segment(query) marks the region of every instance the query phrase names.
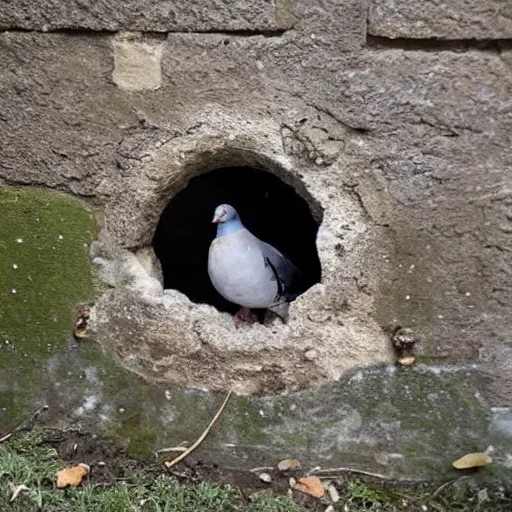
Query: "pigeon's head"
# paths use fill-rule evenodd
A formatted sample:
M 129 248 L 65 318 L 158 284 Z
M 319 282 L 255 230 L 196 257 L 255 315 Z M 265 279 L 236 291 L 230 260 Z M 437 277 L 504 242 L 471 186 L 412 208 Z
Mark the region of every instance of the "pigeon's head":
M 218 205 L 215 210 L 213 219 L 211 223 L 218 224 L 224 223 L 231 220 L 238 219 L 238 214 L 234 207 L 230 205 L 226 204 Z

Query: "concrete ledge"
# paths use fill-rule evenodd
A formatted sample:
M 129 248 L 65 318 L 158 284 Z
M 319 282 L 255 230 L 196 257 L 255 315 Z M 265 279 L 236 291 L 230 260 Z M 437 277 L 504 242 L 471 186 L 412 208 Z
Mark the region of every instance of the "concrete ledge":
M 72 0 L 65 2 L 58 0 L 49 0 L 42 2 L 34 2 L 30 0 L 14 0 L 0 4 L 0 29 L 10 29 L 14 28 L 43 31 L 57 30 L 62 29 L 108 31 L 124 30 L 162 32 L 177 31 L 238 31 L 242 30 L 261 31 L 281 30 L 288 28 L 293 21 L 293 1 L 278 0 L 274 2 L 263 0 L 239 0 L 235 2 L 228 0 L 213 0 L 206 2 L 201 0 L 145 2 L 141 0 L 126 0 L 122 2 L 114 0 Z
M 454 0 L 446 2 L 416 2 L 408 0 L 372 0 L 370 7 L 368 30 L 371 35 L 387 37 L 392 39 L 401 38 L 426 39 L 432 38 L 453 40 L 460 39 L 480 40 L 485 39 L 504 39 L 512 37 L 512 3 L 506 0 L 487 0 L 483 2 L 478 0 Z

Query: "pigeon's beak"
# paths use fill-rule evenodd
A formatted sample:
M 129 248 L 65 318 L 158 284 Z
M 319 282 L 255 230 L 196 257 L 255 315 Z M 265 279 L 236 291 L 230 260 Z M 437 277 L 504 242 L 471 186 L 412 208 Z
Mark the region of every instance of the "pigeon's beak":
M 214 224 L 216 224 L 220 222 L 220 217 L 222 216 L 218 215 L 214 215 L 212 222 Z

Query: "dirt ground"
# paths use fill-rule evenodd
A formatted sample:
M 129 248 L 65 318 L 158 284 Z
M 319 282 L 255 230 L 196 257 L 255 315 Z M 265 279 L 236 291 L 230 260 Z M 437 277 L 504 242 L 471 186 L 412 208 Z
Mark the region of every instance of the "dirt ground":
M 297 492 L 290 493 L 289 486 L 290 477 L 300 478 L 305 473 L 304 469 L 281 473 L 275 468 L 268 467 L 261 469 L 272 477 L 268 484 L 258 478 L 259 471 L 239 471 L 223 467 L 221 461 L 217 464 L 206 464 L 201 461 L 200 450 L 192 454 L 169 471 L 163 465 L 163 460 L 173 458 L 176 454 L 155 455 L 154 459 L 140 459 L 130 456 L 115 442 L 90 433 L 73 430 L 64 431 L 44 429 L 38 443 L 55 449 L 59 458 L 69 464 L 86 463 L 91 469 L 87 481 L 94 486 L 114 486 L 120 482 L 129 480 L 137 471 L 156 477 L 167 474 L 171 475 L 184 485 L 213 484 L 228 485 L 237 489 L 245 500 L 250 501 L 253 494 L 263 492 L 273 496 L 289 496 L 299 509 L 313 512 L 336 511 L 384 510 L 403 511 L 503 511 L 512 510 L 512 485 L 508 482 L 497 482 L 492 472 L 474 471 L 465 472 L 458 480 L 430 483 L 422 482 L 386 481 L 375 478 L 347 473 L 335 475 L 330 480 L 340 492 L 340 502 L 329 510 L 329 501 L 319 499 Z

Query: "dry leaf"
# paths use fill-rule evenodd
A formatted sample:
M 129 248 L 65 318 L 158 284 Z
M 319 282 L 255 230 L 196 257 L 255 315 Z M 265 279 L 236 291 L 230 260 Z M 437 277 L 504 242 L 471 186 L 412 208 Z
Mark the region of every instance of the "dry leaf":
M 457 469 L 466 469 L 486 466 L 492 462 L 492 458 L 485 453 L 481 452 L 467 454 L 453 462 L 452 466 Z
M 263 473 L 259 474 L 259 479 L 266 483 L 270 483 L 272 480 L 271 475 L 268 473 Z
M 403 357 L 399 359 L 398 358 L 398 363 L 403 366 L 409 366 L 415 363 L 415 358 L 414 356 L 410 356 L 408 357 Z
M 75 328 L 74 333 L 75 338 L 80 339 L 85 339 L 87 336 L 87 332 L 86 328 L 79 325 L 78 324 Z
M 76 486 L 80 485 L 83 479 L 88 473 L 90 469 L 86 464 L 80 464 L 74 467 L 66 468 L 62 469 L 57 472 L 57 488 L 64 488 L 68 486 Z
M 310 495 L 314 497 L 319 498 L 323 497 L 325 492 L 323 485 L 319 478 L 315 476 L 309 476 L 298 479 L 298 481 L 293 487 L 294 490 Z
M 11 497 L 10 502 L 13 502 L 20 494 L 23 490 L 29 491 L 30 489 L 26 486 L 22 484 L 22 485 L 17 486 L 13 493 Z
M 286 471 L 291 470 L 295 470 L 301 468 L 301 462 L 297 459 L 285 459 L 280 461 L 277 465 L 278 470 L 283 472 Z
M 74 330 L 74 334 L 75 338 L 79 339 L 83 339 L 87 337 L 87 333 L 88 323 L 90 316 L 90 310 L 88 306 L 80 306 L 77 310 L 76 315 L 77 317 Z

